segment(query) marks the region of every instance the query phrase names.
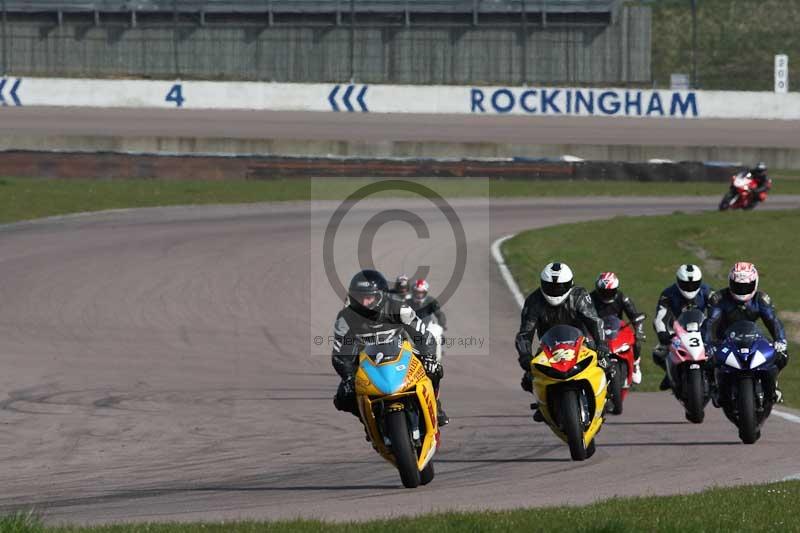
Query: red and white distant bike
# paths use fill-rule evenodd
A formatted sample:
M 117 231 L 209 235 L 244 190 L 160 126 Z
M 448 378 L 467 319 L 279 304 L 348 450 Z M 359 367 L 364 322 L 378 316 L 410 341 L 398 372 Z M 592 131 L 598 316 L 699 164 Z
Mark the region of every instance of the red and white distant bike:
M 731 184 L 730 188 L 723 197 L 719 205 L 719 210 L 722 211 L 730 209 L 752 209 L 758 204 L 754 200 L 754 195 L 753 191 L 757 188 L 758 184 L 750 172 L 745 170 L 736 174 L 731 177 Z M 767 191 L 758 193 L 759 201 L 764 202 L 767 197 Z M 771 189 L 771 179 L 767 180 L 767 190 Z

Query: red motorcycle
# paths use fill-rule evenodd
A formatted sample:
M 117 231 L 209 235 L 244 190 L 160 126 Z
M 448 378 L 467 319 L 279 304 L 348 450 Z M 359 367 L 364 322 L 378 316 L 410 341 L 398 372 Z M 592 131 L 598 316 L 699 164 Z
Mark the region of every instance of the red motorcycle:
M 722 211 L 729 209 L 753 209 L 756 205 L 753 190 L 757 188 L 758 184 L 749 171 L 744 170 L 732 176 L 730 188 L 723 197 L 719 205 L 719 210 Z M 758 193 L 759 199 L 762 203 L 767 197 L 767 191 Z M 768 178 L 767 185 L 767 190 L 771 189 L 771 179 Z
M 623 412 L 623 403 L 633 382 L 635 333 L 633 328 L 629 323 L 621 321 L 617 316 L 612 315 L 603 318 L 605 336 L 611 358 L 617 368 L 609 384 L 609 392 L 613 405 L 610 411 L 613 414 L 618 415 Z

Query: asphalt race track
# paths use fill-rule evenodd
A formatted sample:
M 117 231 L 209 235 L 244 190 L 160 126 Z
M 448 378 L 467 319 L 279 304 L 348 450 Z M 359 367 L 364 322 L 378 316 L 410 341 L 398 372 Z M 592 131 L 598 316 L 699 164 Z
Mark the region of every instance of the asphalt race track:
M 796 457 L 800 425 L 772 415 L 755 446 L 740 444 L 735 427 L 709 406 L 703 425 L 688 424 L 678 403 L 665 393 L 634 394 L 627 400 L 623 416 L 611 418 L 598 437 L 597 455 L 583 463 L 570 462 L 567 448 L 544 426 L 532 422 L 512 343 L 520 313 L 488 252 L 493 239 L 531 227 L 624 214 L 658 214 L 714 208 L 718 197 L 658 199 L 453 200 L 451 204 L 464 227 L 467 256 L 463 278 L 447 307 L 450 337 L 464 342 L 448 350 L 443 394 L 453 424 L 443 429 L 443 445 L 436 459 L 437 476 L 431 485 L 415 490 L 402 489 L 396 471 L 373 452 L 355 418 L 335 411 L 330 401 L 338 380 L 330 365 L 326 340 L 340 302 L 330 288 L 321 265 L 321 235 L 337 204 L 325 202 L 131 210 L 54 219 L 0 227 L 0 481 L 0 512 L 34 505 L 52 522 L 81 522 L 316 517 L 334 520 L 363 519 L 449 509 L 478 509 L 589 502 L 614 495 L 664 494 L 699 490 L 707 486 L 772 481 L 800 473 Z M 409 210 L 426 222 L 430 238 L 420 240 L 407 222 L 388 222 L 376 232 L 373 253 L 377 266 L 393 274 L 430 264 L 433 288 L 442 288 L 453 270 L 456 245 L 451 227 L 440 211 L 425 200 L 360 203 L 342 220 L 333 253 L 342 279 L 355 270 L 356 243 L 366 221 L 389 210 Z M 799 207 L 800 197 L 772 196 L 764 208 Z

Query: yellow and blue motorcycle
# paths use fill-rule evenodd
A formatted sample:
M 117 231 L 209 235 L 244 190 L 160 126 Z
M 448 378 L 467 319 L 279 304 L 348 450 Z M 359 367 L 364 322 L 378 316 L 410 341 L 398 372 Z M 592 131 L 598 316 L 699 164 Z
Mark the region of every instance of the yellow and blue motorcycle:
M 538 401 L 538 408 L 545 421 L 554 433 L 569 445 L 572 460 L 581 461 L 592 456 L 595 451 L 594 438 L 604 422 L 604 411 L 607 395 L 607 380 L 604 370 L 598 366 L 597 352 L 586 345 L 585 338 L 580 330 L 571 326 L 559 325 L 552 328 L 542 336 L 540 350 L 532 360 L 531 369 L 534 393 Z
M 374 449 L 385 459 L 397 468 L 403 485 L 409 489 L 430 483 L 434 477 L 434 467 L 432 459 L 440 444 L 440 433 L 438 425 L 436 397 L 432 382 L 426 374 L 422 363 L 414 353 L 410 341 L 397 329 L 379 342 L 366 345 L 359 355 L 359 366 L 355 380 L 356 395 L 361 419 Z

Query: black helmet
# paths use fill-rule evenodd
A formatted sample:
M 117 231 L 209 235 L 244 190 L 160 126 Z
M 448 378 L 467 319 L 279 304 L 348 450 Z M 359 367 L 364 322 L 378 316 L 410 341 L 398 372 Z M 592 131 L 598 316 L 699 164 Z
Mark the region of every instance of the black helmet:
M 409 276 L 402 274 L 398 275 L 395 281 L 394 288 L 395 292 L 399 294 L 404 295 L 408 293 L 410 288 Z
M 762 175 L 766 174 L 767 170 L 768 170 L 767 165 L 763 162 L 758 162 L 753 169 L 753 173 L 755 174 Z
M 378 271 L 366 269 L 359 272 L 352 278 L 348 289 L 349 305 L 356 310 L 374 311 L 383 303 L 388 287 L 388 283 L 384 276 Z M 363 299 L 373 297 L 373 299 L 365 303 Z

